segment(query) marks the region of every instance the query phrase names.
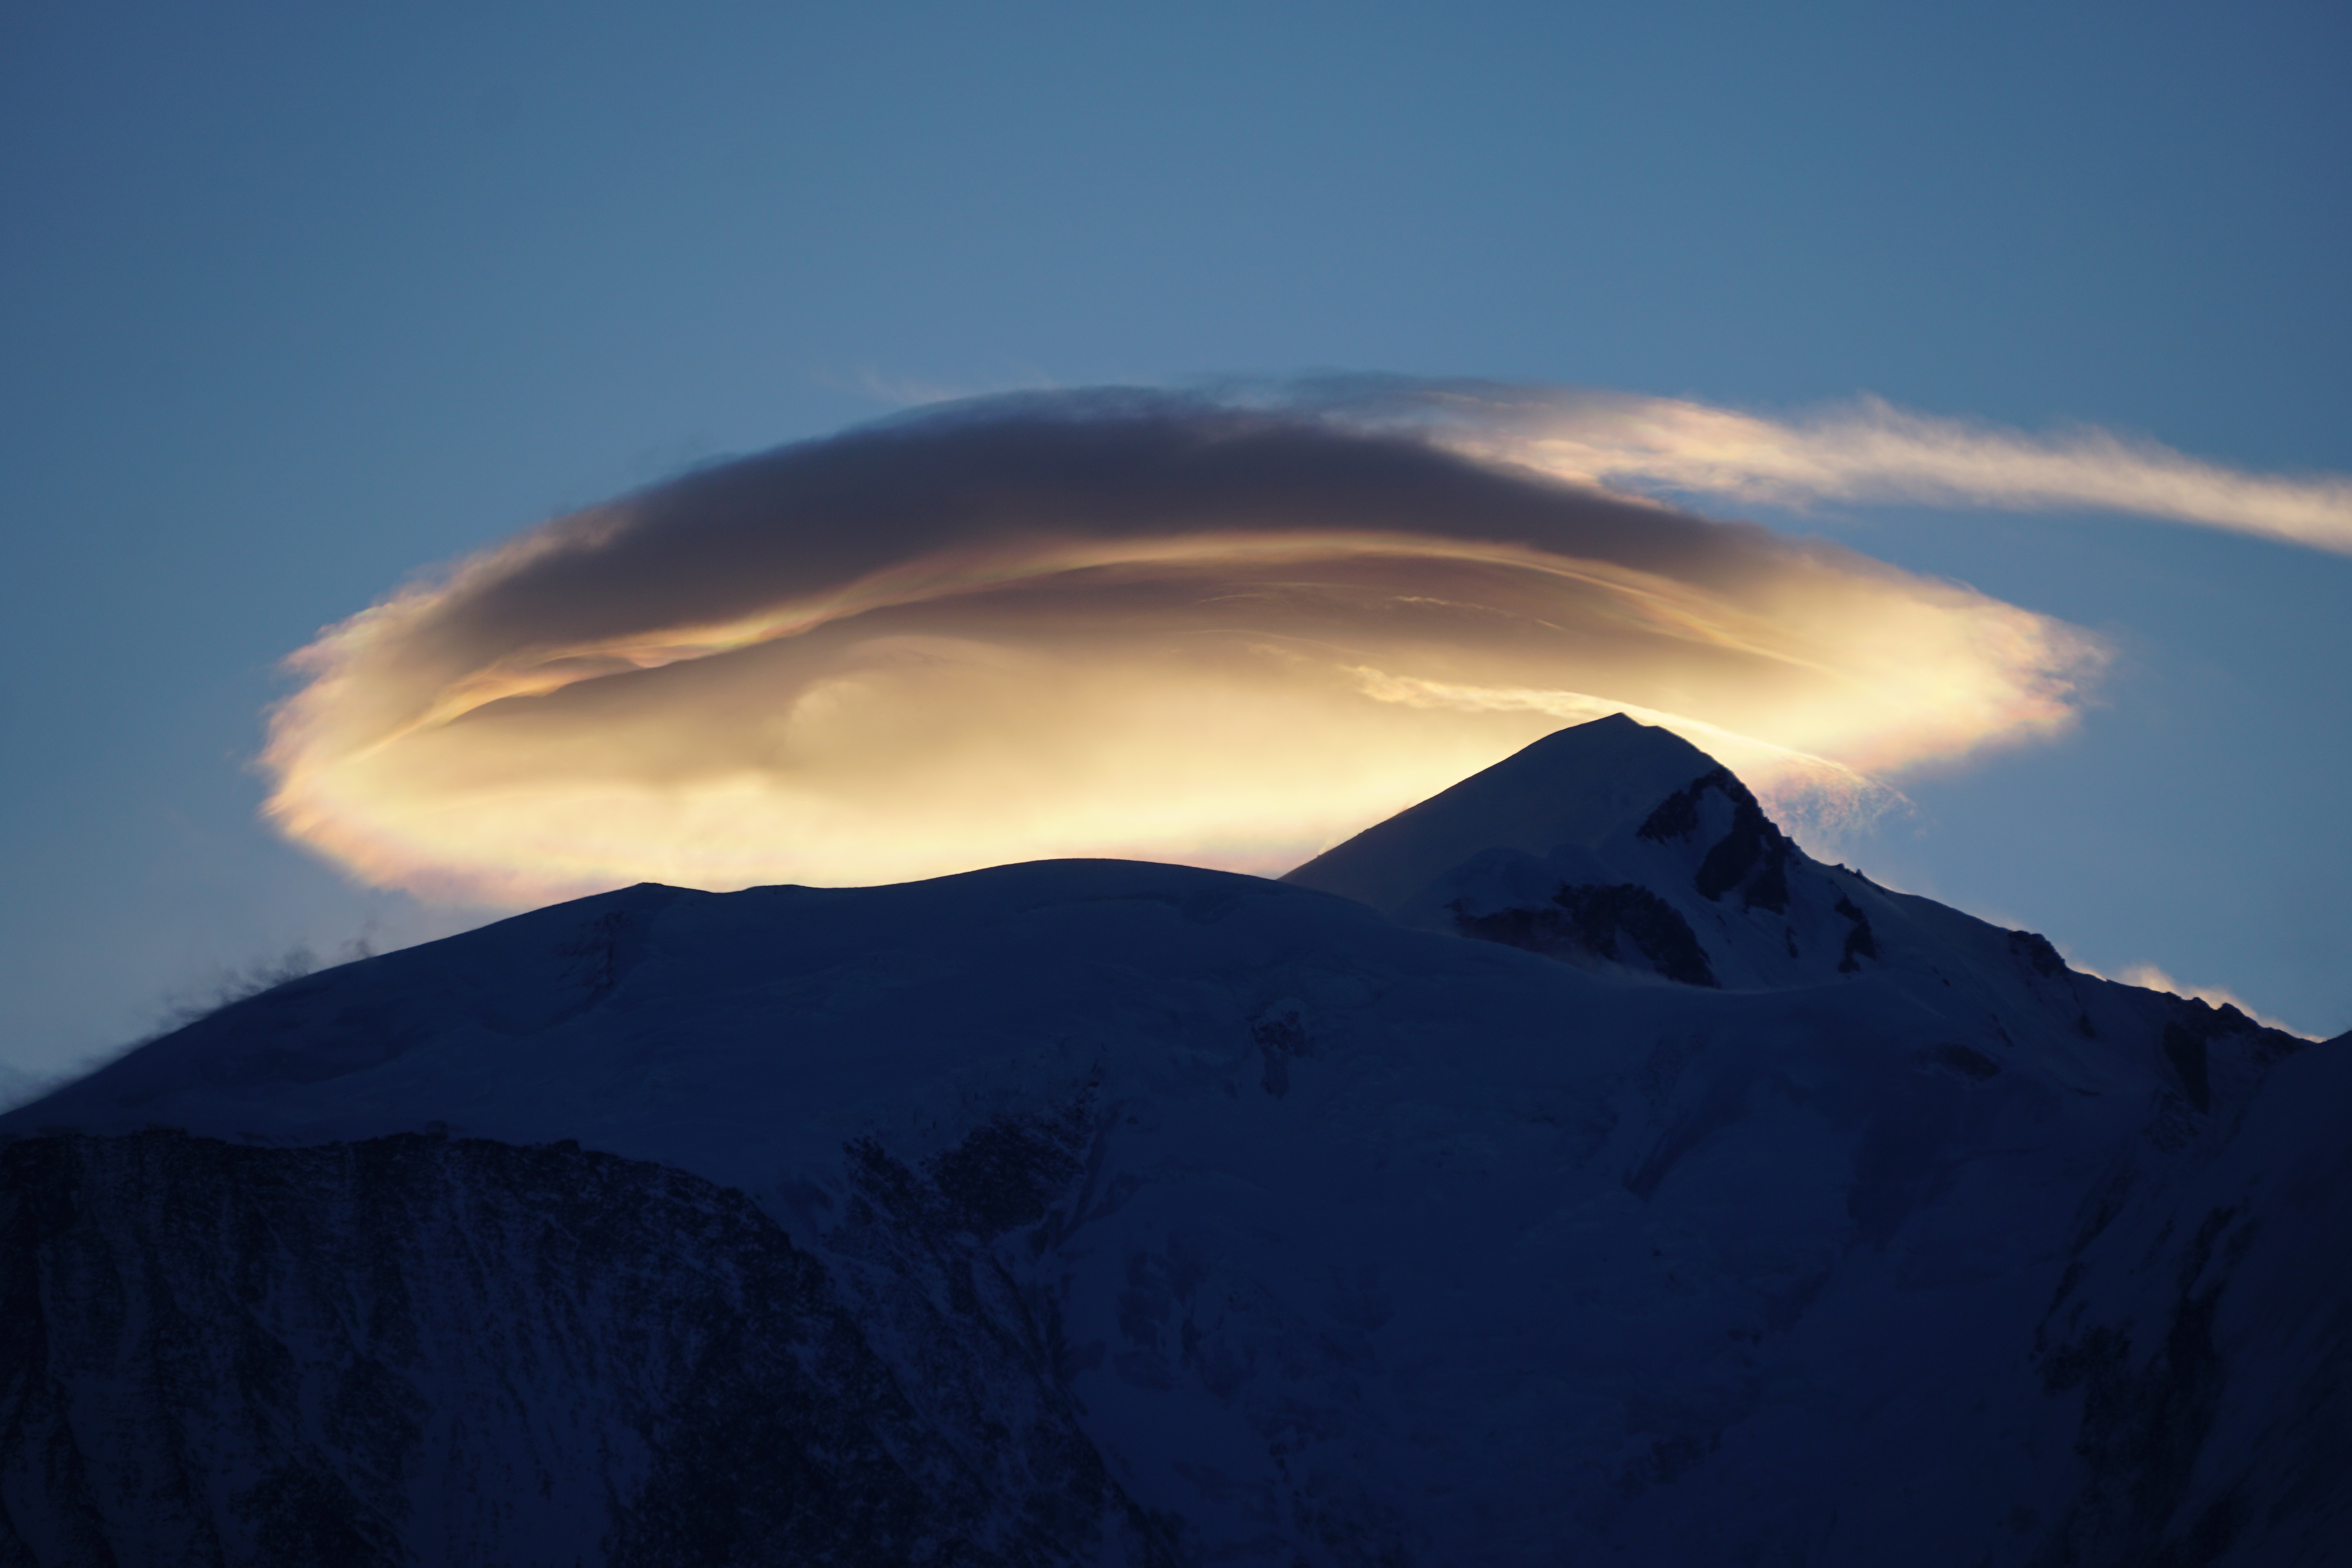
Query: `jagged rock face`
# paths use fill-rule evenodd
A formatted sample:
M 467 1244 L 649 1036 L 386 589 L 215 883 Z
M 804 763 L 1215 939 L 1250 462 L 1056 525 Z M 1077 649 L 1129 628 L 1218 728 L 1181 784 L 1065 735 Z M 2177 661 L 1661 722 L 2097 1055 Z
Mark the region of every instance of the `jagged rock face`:
M 0 1123 L 0 1288 L 8 1315 L 0 1402 L 0 1552 L 21 1561 L 349 1561 L 1227 1563 L 1279 1568 L 1563 1562 L 2252 1568 L 2339 1561 L 2352 1535 L 2352 1291 L 2338 1239 L 2352 1228 L 2352 1054 L 2263 1030 L 2239 1014 L 2076 975 L 2044 944 L 1810 862 L 1703 758 L 1660 751 L 1634 795 L 1588 779 L 1606 822 L 1535 850 L 1559 819 L 1454 855 L 1464 817 L 1432 812 L 1408 834 L 1425 931 L 1326 894 L 1178 867 L 1060 862 L 877 890 L 628 890 L 324 974 L 247 1001 Z
M 1662 803 L 1636 831 L 1636 838 L 1660 844 L 1689 841 L 1702 831 L 1701 804 L 1717 796 L 1730 810 L 1730 825 L 1708 845 L 1691 883 L 1695 891 L 1710 901 L 1721 902 L 1728 893 L 1738 892 L 1742 909 L 1785 912 L 1789 899 L 1787 870 L 1794 847 L 1766 816 L 1753 795 L 1728 769 L 1717 767 Z
M 6 1410 L 6 1466 L 0 1472 L 0 1553 L 11 1561 L 87 1564 L 191 1563 L 1031 1563 L 1172 1561 L 1150 1522 L 1124 1500 L 1030 1346 L 988 1359 L 946 1352 L 969 1375 L 908 1388 L 822 1265 L 742 1195 L 675 1170 L 578 1149 L 407 1135 L 297 1149 L 252 1148 L 161 1131 L 106 1139 L 53 1135 L 8 1145 L 0 1241 L 0 1408 Z M 1001 1159 L 951 1186 L 1001 1210 L 1017 1182 Z
M 1578 886 L 1563 883 L 1549 899 L 1550 907 L 1507 908 L 1475 915 L 1457 906 L 1454 910 L 1456 929 L 1465 935 L 1554 956 L 1591 959 L 1632 969 L 1646 969 L 1680 983 L 1712 988 L 1717 986 L 1704 952 L 1687 921 L 1667 903 L 1637 883 Z

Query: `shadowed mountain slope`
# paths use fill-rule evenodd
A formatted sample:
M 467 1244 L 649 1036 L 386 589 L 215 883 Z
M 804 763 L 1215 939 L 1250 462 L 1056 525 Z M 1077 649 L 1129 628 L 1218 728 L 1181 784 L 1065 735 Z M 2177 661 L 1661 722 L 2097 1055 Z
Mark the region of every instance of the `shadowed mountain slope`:
M 1809 861 L 1706 757 L 1627 720 L 1569 731 L 1293 873 L 1387 902 L 1177 866 L 1059 861 L 872 889 L 622 890 L 310 977 L 226 1009 L 0 1122 L 0 1562 L 1249 1563 L 2321 1564 L 2352 1543 L 2352 1293 L 2336 1239 L 2352 1227 L 2352 1057 L 2184 1000 L 2074 974 L 2045 944 Z

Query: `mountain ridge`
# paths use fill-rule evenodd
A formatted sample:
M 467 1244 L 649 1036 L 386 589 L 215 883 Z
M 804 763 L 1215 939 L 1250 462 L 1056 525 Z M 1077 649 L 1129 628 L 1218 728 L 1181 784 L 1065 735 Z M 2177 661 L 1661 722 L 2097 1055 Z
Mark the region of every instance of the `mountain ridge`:
M 1570 1552 L 1644 1563 L 2319 1563 L 2352 1537 L 2332 1476 L 2352 1453 L 2352 1300 L 2326 1238 L 2352 1218 L 2352 1167 L 2332 1130 L 2352 1101 L 2352 1059 L 2217 1009 L 2069 971 L 2049 945 L 1810 861 L 1710 759 L 1553 842 L 1480 842 L 1378 909 L 1318 888 L 1141 862 L 1037 862 L 896 887 L 701 893 L 640 884 L 313 976 L 243 1000 L 0 1121 L 0 1242 L 16 1359 L 0 1367 L 0 1561 L 168 1560 L 285 1561 L 330 1538 L 394 1561 L 762 1562 L 829 1552 L 849 1561 L 1520 1564 Z M 530 1478 L 588 1462 L 610 1500 L 550 1535 L 449 1475 Z M 693 1410 L 771 1408 L 793 1377 L 809 1421 L 752 1442 Z M 583 1462 L 540 1425 L 570 1398 L 609 1458 Z M 761 1320 L 736 1284 L 782 1269 L 799 1318 Z M 579 1371 L 499 1396 L 473 1371 L 502 1361 Z M 1688 933 L 1714 986 L 1674 976 L 1664 910 Z M 183 1503 L 147 1509 L 128 1477 L 170 1472 Z M 160 1352 L 165 1322 L 245 1358 Z

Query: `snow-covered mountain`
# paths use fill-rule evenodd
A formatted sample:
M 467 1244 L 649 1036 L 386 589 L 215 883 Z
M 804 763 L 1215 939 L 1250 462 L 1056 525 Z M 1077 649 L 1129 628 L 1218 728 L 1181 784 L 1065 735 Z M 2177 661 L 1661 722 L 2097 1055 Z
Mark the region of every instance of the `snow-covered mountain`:
M 2071 970 L 2044 936 L 1994 926 L 1929 900 L 1881 888 L 1855 871 L 1815 862 L 1781 832 L 1738 779 L 1686 741 L 1619 716 L 1559 732 L 1297 868 L 1283 880 L 1369 904 L 1402 924 L 1513 945 L 1601 973 L 1742 991 L 1825 986 L 1863 978 L 1899 990 L 1972 1045 L 1989 1033 L 1991 1062 L 2027 1044 L 2043 1067 L 2078 1060 L 2088 1073 L 2106 1071 L 2116 1052 L 2084 1041 L 2140 1039 L 2175 1021 L 2191 1036 L 2174 1086 L 2192 1103 L 2210 1098 L 2197 1041 L 2225 1036 L 2263 1065 L 2301 1040 L 2254 1027 L 2233 1009 L 2219 1014 Z
M 1057 861 L 871 890 L 629 888 L 311 976 L 234 1005 L 0 1120 L 0 1563 L 392 1563 L 2315 1564 L 2352 1559 L 2352 1037 L 2309 1048 L 2233 1012 L 2072 972 L 2042 937 L 2002 930 L 1807 858 L 1710 758 L 1622 717 L 1562 732 L 1275 882 L 1165 865 Z

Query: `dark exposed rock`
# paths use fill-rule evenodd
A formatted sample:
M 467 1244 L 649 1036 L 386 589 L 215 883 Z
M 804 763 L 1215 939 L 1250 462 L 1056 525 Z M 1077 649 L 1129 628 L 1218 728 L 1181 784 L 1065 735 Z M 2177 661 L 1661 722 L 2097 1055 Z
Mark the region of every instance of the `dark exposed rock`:
M 1563 886 L 1554 894 L 1554 901 L 1567 915 L 1580 935 L 1596 952 L 1615 948 L 1619 939 L 1631 940 L 1663 975 L 1682 984 L 1713 988 L 1717 984 L 1695 933 L 1681 915 L 1656 894 L 1636 884 Z
M 984 1239 L 1041 1219 L 1049 1201 L 1077 1176 L 1087 1132 L 1080 1112 L 1061 1122 L 1002 1115 L 975 1130 L 959 1145 L 928 1163 L 932 1183 L 970 1229 Z
M 1728 777 L 1727 769 L 1718 768 L 1669 797 L 1654 809 L 1636 833 L 1642 839 L 1660 843 L 1686 839 L 1697 831 L 1699 824 L 1696 802 L 1705 787 L 1720 776 Z
M 1552 907 L 1511 908 L 1475 916 L 1455 909 L 1457 927 L 1463 934 L 1555 957 L 1587 956 L 1615 963 L 1630 960 L 1622 945 L 1629 942 L 1656 973 L 1683 984 L 1711 988 L 1718 985 L 1697 937 L 1683 916 L 1663 899 L 1638 884 L 1563 885 L 1553 895 Z
M 2228 1373 L 2215 1347 L 2213 1329 L 2220 1301 L 2257 1227 L 2229 1207 L 2209 1212 L 2180 1256 L 2177 1291 L 2158 1341 L 2142 1360 L 2126 1327 L 2097 1324 L 2048 1356 L 2043 1365 L 2044 1388 L 2053 1395 L 2083 1390 L 2077 1451 L 2085 1466 L 2085 1483 L 2074 1506 L 2035 1559 L 2036 1568 L 2082 1562 L 2146 1563 L 2164 1568 L 2200 1568 L 2221 1558 L 2246 1521 L 2234 1491 L 2224 1490 L 2189 1520 L 2178 1517 L 2223 1396 Z
M 2308 1042 L 2256 1022 L 2232 1005 L 2212 1006 L 2200 998 L 2168 998 L 2168 1016 L 2159 1035 L 2163 1056 L 2172 1069 L 2189 1104 L 2200 1113 L 2210 1110 L 2213 1100 L 2212 1048 L 2215 1041 L 2235 1040 L 2240 1052 L 2264 1068 L 2305 1048 Z
M 2018 930 L 2008 933 L 2009 950 L 2039 976 L 2047 978 L 2065 974 L 2068 967 L 2061 955 L 2045 936 L 2032 932 Z
M 2184 1026 L 2179 1020 L 2168 1020 L 2162 1030 L 2162 1049 L 2167 1061 L 2172 1065 L 2190 1105 L 2200 1113 L 2210 1110 L 2209 1036 Z
M 292 1149 L 252 1148 L 165 1131 L 109 1138 L 36 1136 L 0 1146 L 0 1556 L 46 1563 L 193 1560 L 287 1563 L 600 1559 L 616 1563 L 1053 1563 L 1098 1561 L 1114 1535 L 1144 1562 L 1164 1559 L 1166 1544 L 1111 1482 L 1050 1373 L 1030 1370 L 1027 1400 L 994 1399 L 988 1420 L 903 1385 L 823 1266 L 743 1195 L 677 1171 L 579 1149 L 405 1135 Z M 1065 1128 L 999 1121 L 931 1163 L 926 1201 L 969 1229 L 1024 1223 L 1078 1168 Z M 224 1490 L 210 1479 L 224 1463 L 247 1478 Z
M 1922 1059 L 1931 1064 L 1947 1068 L 1973 1082 L 1985 1082 L 2001 1071 L 2000 1064 L 1983 1052 L 1964 1045 L 1948 1043 L 1934 1047 L 1922 1053 Z
M 1844 939 L 1839 968 L 1840 973 L 1859 972 L 1861 957 L 1878 957 L 1876 943 L 1866 915 L 1845 895 L 1841 894 L 1834 910 L 1853 924 Z
M 1734 887 L 1742 888 L 1742 906 L 1785 913 L 1789 898 L 1786 869 L 1791 845 L 1766 815 L 1751 792 L 1727 768 L 1718 767 L 1660 803 L 1637 832 L 1641 838 L 1660 843 L 1688 839 L 1699 829 L 1698 802 L 1709 789 L 1722 794 L 1733 806 L 1733 820 L 1727 833 L 1709 849 L 1696 875 L 1695 885 L 1701 894 L 1717 903 Z
M 1289 1063 L 1293 1059 L 1314 1055 L 1313 1046 L 1296 1014 L 1283 1013 L 1256 1019 L 1252 1025 L 1252 1039 L 1259 1046 L 1264 1061 L 1263 1088 L 1276 1098 L 1286 1095 L 1289 1087 Z
M 1762 907 L 1776 913 L 1786 912 L 1789 895 L 1786 873 L 1789 842 L 1750 798 L 1741 803 L 1729 833 L 1710 851 L 1694 882 L 1700 893 L 1714 901 L 1735 887 L 1742 887 L 1743 908 Z

